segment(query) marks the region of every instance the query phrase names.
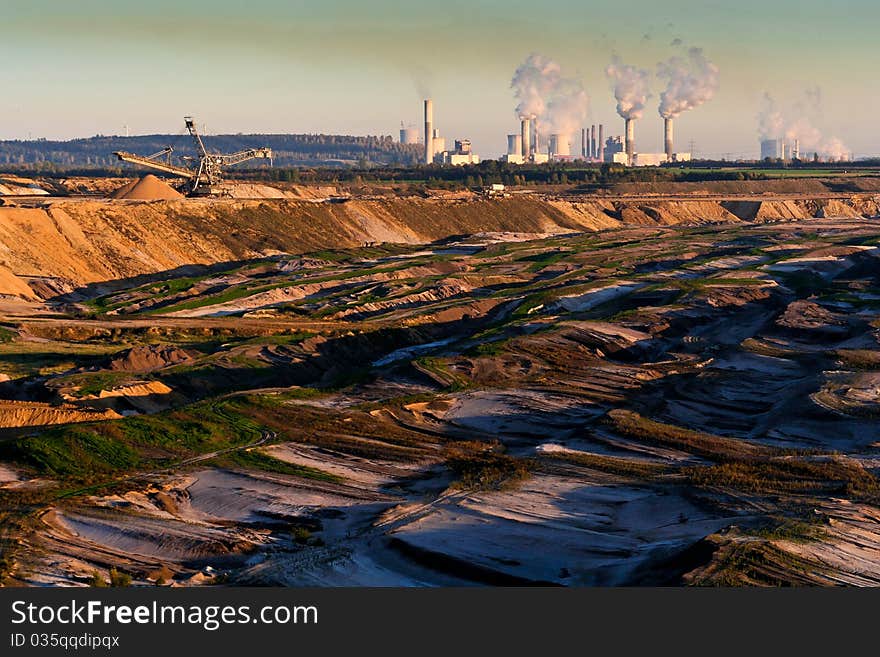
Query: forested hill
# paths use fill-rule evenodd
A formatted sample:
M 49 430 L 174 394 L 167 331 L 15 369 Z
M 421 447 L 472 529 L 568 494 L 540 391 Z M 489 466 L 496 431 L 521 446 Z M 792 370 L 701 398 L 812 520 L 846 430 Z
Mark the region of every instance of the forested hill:
M 402 145 L 388 136 L 363 136 L 308 134 L 238 134 L 234 135 L 208 135 L 203 138 L 209 151 L 229 153 L 245 149 L 265 146 L 273 149 L 275 166 L 335 166 L 378 164 L 400 164 L 407 165 L 416 163 L 422 148 L 418 145 Z M 104 168 L 122 166 L 111 153 L 121 150 L 143 155 L 150 155 L 172 145 L 176 157 L 195 154 L 193 142 L 188 134 L 165 135 L 159 134 L 127 137 L 101 135 L 67 141 L 33 140 L 25 141 L 13 140 L 0 142 L 0 165 L 25 166 L 44 170 L 78 168 Z

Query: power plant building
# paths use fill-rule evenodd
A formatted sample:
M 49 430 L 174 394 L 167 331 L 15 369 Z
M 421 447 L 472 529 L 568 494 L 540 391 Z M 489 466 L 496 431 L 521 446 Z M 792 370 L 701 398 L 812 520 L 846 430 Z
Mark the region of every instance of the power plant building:
M 549 161 L 549 154 L 540 152 L 540 141 L 537 128 L 537 118 L 533 116 L 522 116 L 520 124 L 520 131 L 519 135 L 511 134 L 507 136 L 508 145 L 507 152 L 501 159 L 506 162 L 519 164 L 530 163 L 544 163 Z
M 455 141 L 455 150 L 450 152 L 445 150 L 442 154 L 442 163 L 448 165 L 459 166 L 469 164 L 478 164 L 480 160 L 479 156 L 472 152 L 471 140 L 465 139 Z
M 440 130 L 435 127 L 433 131 L 432 144 L 435 160 L 438 155 L 443 153 L 446 149 L 446 139 L 440 135 Z
M 784 160 L 785 158 L 785 143 L 783 139 L 767 139 L 761 141 L 760 145 L 761 159 Z
M 644 153 L 638 152 L 633 155 L 632 166 L 640 167 L 641 166 L 660 166 L 669 162 L 684 162 L 691 161 L 692 157 L 692 153 L 671 153 L 671 160 L 666 152 L 660 153 Z
M 603 161 L 607 163 L 618 163 L 627 164 L 628 160 L 624 148 L 623 140 L 618 136 L 614 137 L 609 137 L 604 144 L 603 149 Z
M 424 99 L 424 134 L 425 138 L 423 163 L 428 164 L 435 163 L 453 165 L 476 164 L 480 162 L 479 156 L 472 152 L 471 143 L 468 139 L 455 140 L 455 150 L 451 151 L 447 150 L 446 139 L 442 137 L 439 129 L 434 127 L 433 116 L 433 101 L 429 99 Z M 404 135 L 404 129 L 401 129 L 401 142 L 405 137 L 410 139 L 410 134 Z

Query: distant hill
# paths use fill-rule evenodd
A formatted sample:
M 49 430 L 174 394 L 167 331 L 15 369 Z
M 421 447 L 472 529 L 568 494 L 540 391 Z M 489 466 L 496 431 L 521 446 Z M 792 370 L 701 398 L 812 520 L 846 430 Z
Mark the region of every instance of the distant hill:
M 417 163 L 421 148 L 417 145 L 403 145 L 393 140 L 391 136 L 363 136 L 308 134 L 238 134 L 234 135 L 210 135 L 203 137 L 209 151 L 228 153 L 248 148 L 265 146 L 273 149 L 275 166 L 341 166 L 378 164 L 385 165 L 408 165 Z M 0 165 L 41 169 L 104 169 L 123 166 L 111 153 L 121 150 L 143 155 L 156 153 L 168 146 L 173 146 L 175 158 L 195 154 L 194 146 L 188 134 L 165 135 L 165 134 L 126 137 L 101 135 L 66 141 L 35 140 L 25 141 L 18 140 L 0 141 Z M 246 166 L 258 166 L 261 161 L 255 161 Z

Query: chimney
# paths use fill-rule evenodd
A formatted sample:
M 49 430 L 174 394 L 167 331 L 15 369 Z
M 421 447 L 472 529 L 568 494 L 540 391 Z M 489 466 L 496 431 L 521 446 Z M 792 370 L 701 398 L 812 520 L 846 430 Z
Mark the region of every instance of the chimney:
M 586 159 L 587 155 L 587 146 L 586 129 L 582 127 L 581 136 L 581 157 Z
M 634 133 L 634 119 L 628 117 L 625 121 L 625 146 L 628 166 L 632 166 L 634 161 L 635 146 Z
M 596 126 L 594 123 L 591 127 L 591 139 L 590 156 L 592 160 L 598 157 L 597 139 L 596 132 Z
M 674 158 L 674 146 L 673 119 L 667 116 L 664 120 L 664 138 L 666 158 L 668 162 L 672 162 Z
M 799 160 L 800 158 L 800 146 L 798 138 L 794 141 L 794 145 L 792 153 L 792 158 L 795 159 Z
M 532 126 L 532 154 L 537 154 L 540 152 L 539 147 L 538 129 L 537 118 L 534 114 L 531 118 Z
M 424 102 L 425 128 L 425 164 L 432 164 L 434 155 L 433 140 L 433 104 L 431 99 L 426 99 Z
M 597 156 L 600 161 L 604 163 L 604 150 L 605 146 L 604 141 L 604 128 L 603 124 L 599 124 L 598 129 L 598 137 Z
M 523 160 L 527 161 L 530 154 L 530 145 L 531 141 L 530 132 L 530 121 L 528 117 L 521 117 L 521 145 Z

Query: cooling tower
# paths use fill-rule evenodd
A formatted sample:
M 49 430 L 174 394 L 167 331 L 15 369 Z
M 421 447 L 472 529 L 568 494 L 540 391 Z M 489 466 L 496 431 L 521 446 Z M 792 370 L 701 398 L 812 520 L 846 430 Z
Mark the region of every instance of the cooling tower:
M 400 130 L 400 144 L 419 144 L 419 133 L 417 128 L 413 127 L 403 127 L 403 124 Z
M 522 134 L 511 134 L 507 136 L 507 153 L 510 155 L 522 155 Z
M 673 119 L 670 117 L 664 119 L 664 140 L 666 157 L 668 162 L 672 162 L 674 157 L 674 144 Z
M 627 158 L 627 165 L 632 166 L 634 159 L 635 148 L 634 131 L 634 124 L 635 120 L 631 118 L 627 118 L 625 121 L 625 147 Z
M 434 152 L 433 137 L 433 104 L 431 99 L 424 100 L 425 130 L 425 163 L 430 165 L 433 161 Z
M 568 135 L 554 134 L 550 136 L 550 152 L 555 156 L 570 156 L 570 147 Z
M 528 160 L 530 153 L 531 136 L 530 135 L 530 119 L 524 116 L 521 120 L 521 146 L 523 159 Z

